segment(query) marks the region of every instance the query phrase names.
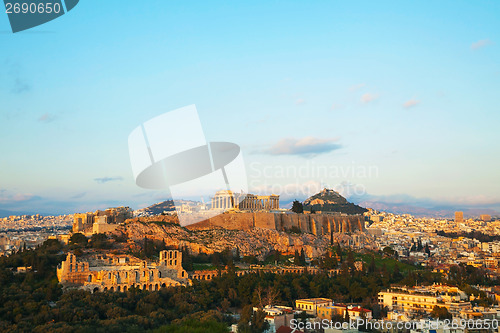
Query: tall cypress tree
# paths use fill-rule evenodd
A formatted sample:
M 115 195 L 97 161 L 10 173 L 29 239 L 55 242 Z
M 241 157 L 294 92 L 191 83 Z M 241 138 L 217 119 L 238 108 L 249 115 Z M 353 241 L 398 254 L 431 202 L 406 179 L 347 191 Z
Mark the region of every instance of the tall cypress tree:
M 297 266 L 301 265 L 300 264 L 300 260 L 301 260 L 298 250 L 295 250 L 294 259 L 294 264 Z
M 306 261 L 304 249 L 302 247 L 300 255 L 300 262 L 301 266 L 306 266 Z

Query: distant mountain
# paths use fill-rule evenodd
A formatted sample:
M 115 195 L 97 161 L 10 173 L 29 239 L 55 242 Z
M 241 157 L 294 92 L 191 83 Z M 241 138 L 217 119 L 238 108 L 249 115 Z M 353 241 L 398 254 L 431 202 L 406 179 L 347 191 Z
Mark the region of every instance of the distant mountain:
M 360 203 L 365 206 L 376 210 L 383 211 L 395 214 L 410 214 L 416 217 L 448 218 L 454 218 L 454 211 L 463 211 L 466 218 L 474 218 L 479 217 L 480 214 L 488 214 L 492 216 L 498 216 L 499 212 L 496 210 L 488 208 L 462 207 L 460 205 L 449 207 L 451 206 L 443 206 L 438 205 L 430 207 L 425 207 L 403 203 L 390 203 L 378 201 L 364 201 Z
M 164 212 L 175 211 L 175 205 L 173 201 L 174 200 L 167 200 L 162 202 L 154 204 L 148 207 L 141 209 L 137 210 L 138 212 L 142 212 L 146 214 L 147 215 L 158 215 Z
M 12 212 L 5 210 L 0 210 L 0 218 L 7 217 L 11 215 L 13 215 Z
M 0 209 L 0 218 L 2 218 L 12 216 L 29 215 L 34 215 L 34 213 L 30 212 L 19 212 L 15 211 L 3 210 Z
M 311 211 L 311 209 L 315 211 L 328 212 L 336 212 L 353 215 L 356 214 L 362 214 L 368 210 L 355 204 L 349 202 L 341 195 L 337 192 L 332 189 L 325 189 L 320 192 L 310 197 L 303 202 L 303 206 L 305 211 Z
M 175 205 L 173 200 L 168 200 L 161 202 L 157 203 L 145 208 L 137 210 L 136 212 L 141 212 L 145 214 L 146 215 L 159 215 L 163 213 L 164 212 L 168 212 L 175 211 Z M 180 204 L 185 204 L 191 206 L 195 206 L 199 204 L 199 202 L 187 200 L 178 200 L 179 205 Z

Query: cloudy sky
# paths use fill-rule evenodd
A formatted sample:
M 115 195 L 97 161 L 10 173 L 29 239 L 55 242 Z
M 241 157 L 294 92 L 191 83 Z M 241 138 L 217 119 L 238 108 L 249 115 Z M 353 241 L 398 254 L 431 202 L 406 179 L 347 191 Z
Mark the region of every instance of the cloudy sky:
M 128 205 L 136 209 L 168 198 L 168 191 L 148 191 L 135 186 L 129 161 L 127 139 L 131 131 L 140 124 L 167 111 L 195 103 L 208 141 L 234 141 L 242 147 L 251 192 L 281 194 L 283 204 L 295 198 L 302 199 L 327 185 L 358 201 L 391 205 L 500 210 L 500 150 L 499 113 L 500 69 L 500 2 L 442 1 L 399 2 L 389 1 L 266 1 L 237 2 L 108 1 L 86 0 L 57 20 L 24 32 L 12 34 L 6 14 L 0 17 L 0 210 L 58 213 L 93 210 L 115 205 Z

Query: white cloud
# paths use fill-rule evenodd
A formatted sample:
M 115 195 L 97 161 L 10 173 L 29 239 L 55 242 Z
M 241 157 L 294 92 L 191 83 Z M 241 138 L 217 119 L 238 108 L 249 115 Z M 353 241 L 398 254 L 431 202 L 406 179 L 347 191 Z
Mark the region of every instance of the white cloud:
M 47 113 L 44 114 L 38 118 L 38 121 L 42 122 L 46 122 L 47 123 L 53 121 L 55 118 L 55 116 L 51 114 Z
M 378 99 L 379 95 L 378 94 L 366 93 L 361 96 L 361 102 L 365 104 L 373 101 L 377 99 Z
M 487 39 L 482 39 L 484 40 L 480 40 L 471 44 L 471 49 L 475 50 L 489 45 L 493 44 L 491 40 Z
M 341 105 L 337 104 L 333 103 L 335 104 L 332 104 L 330 110 L 333 110 L 331 111 L 341 109 L 342 107 Z
M 419 102 L 421 101 L 412 98 L 412 99 L 409 100 L 404 103 L 403 106 L 405 108 L 410 108 L 415 106 L 421 103 Z
M 341 148 L 341 145 L 337 143 L 339 139 L 322 139 L 311 137 L 305 137 L 300 139 L 290 138 L 286 138 L 282 139 L 275 144 L 270 148 L 264 151 L 264 153 L 272 155 L 314 155 L 318 154 L 327 153 Z
M 305 100 L 300 98 L 296 100 L 295 104 L 297 105 L 301 105 L 305 103 Z
M 10 203 L 27 201 L 38 198 L 38 197 L 32 194 L 28 193 L 11 193 L 5 190 L 1 190 L 0 193 L 0 203 L 6 204 Z
M 123 177 L 119 176 L 115 177 L 108 177 L 94 178 L 94 181 L 98 183 L 103 184 L 108 182 L 117 181 L 122 181 L 123 179 Z
M 349 91 L 353 92 L 358 90 L 366 86 L 366 84 L 364 83 L 360 83 L 362 84 L 357 84 L 350 87 L 349 90 Z

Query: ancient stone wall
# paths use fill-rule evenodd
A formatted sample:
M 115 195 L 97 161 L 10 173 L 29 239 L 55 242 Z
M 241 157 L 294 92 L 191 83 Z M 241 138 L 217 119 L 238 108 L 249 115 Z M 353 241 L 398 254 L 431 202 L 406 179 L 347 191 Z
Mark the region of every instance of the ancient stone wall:
M 60 282 L 64 282 L 76 284 L 82 284 L 86 281 L 89 274 L 89 264 L 86 262 L 77 262 L 75 254 L 69 253 L 66 260 L 61 263 L 57 269 L 57 276 Z
M 188 229 L 205 229 L 222 228 L 232 230 L 246 230 L 255 227 L 254 213 L 227 213 L 225 214 L 221 214 L 195 224 L 187 226 Z
M 250 213 L 253 215 L 253 227 L 269 229 L 276 229 L 276 214 L 272 213 L 258 212 L 254 213 Z
M 160 262 L 148 264 L 145 260 L 138 265 L 133 265 L 127 264 L 123 265 L 117 264 L 115 259 L 113 265 L 97 266 L 93 266 L 91 271 L 88 261 L 77 261 L 74 254 L 68 253 L 66 260 L 61 263 L 57 269 L 57 275 L 59 282 L 65 284 L 69 283 L 78 285 L 93 292 L 98 291 L 125 291 L 133 287 L 145 290 L 157 290 L 162 287 L 185 285 L 189 283 L 188 273 L 182 268 L 182 253 L 176 250 L 160 251 Z
M 97 210 L 96 212 L 79 213 L 75 213 L 73 217 L 73 233 L 79 233 L 77 232 L 88 233 L 97 233 L 93 231 L 93 224 L 97 223 L 101 225 L 105 224 L 116 225 L 123 222 L 127 219 L 133 218 L 133 211 L 128 207 L 118 207 L 116 208 L 110 208 L 104 211 Z M 104 230 L 99 232 L 105 232 L 111 230 Z
M 329 236 L 331 232 L 345 233 L 347 232 L 364 231 L 364 217 L 359 215 L 346 216 L 323 214 L 291 214 L 271 213 L 258 212 L 254 213 L 246 213 L 224 214 L 219 215 L 198 223 L 188 226 L 187 229 L 198 229 L 221 228 L 233 230 L 245 230 L 253 228 L 259 228 L 283 231 L 291 231 L 298 230 L 320 236 Z
M 94 223 L 93 226 L 92 230 L 93 234 L 104 233 L 114 231 L 120 225 L 116 224 L 98 223 Z

